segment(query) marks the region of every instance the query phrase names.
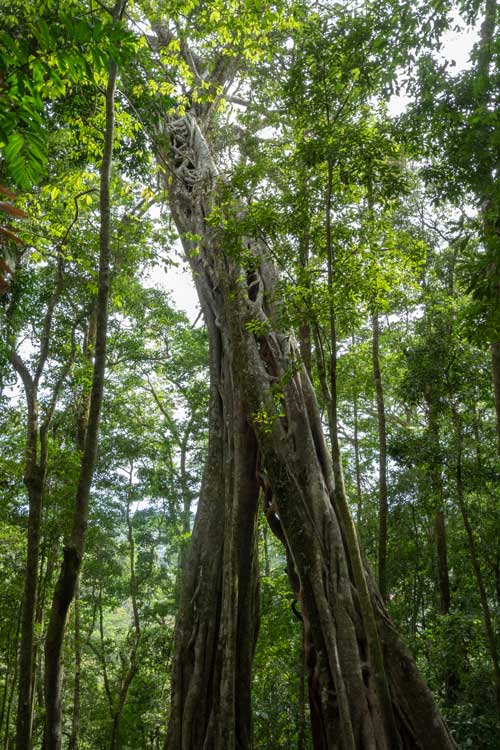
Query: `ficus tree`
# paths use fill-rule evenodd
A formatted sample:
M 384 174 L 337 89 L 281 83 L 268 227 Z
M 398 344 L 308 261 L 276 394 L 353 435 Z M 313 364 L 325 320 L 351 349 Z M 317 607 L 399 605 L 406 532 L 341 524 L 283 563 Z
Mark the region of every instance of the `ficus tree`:
M 260 483 L 265 487 L 267 519 L 287 549 L 291 584 L 301 603 L 307 647 L 313 736 L 317 747 L 416 747 L 423 742 L 422 726 L 428 747 L 454 746 L 415 667 L 390 621 L 367 571 L 337 472 L 335 483 L 331 456 L 322 433 L 319 411 L 310 380 L 301 365 L 292 335 L 282 328 L 276 272 L 262 239 L 239 233 L 236 218 L 242 210 L 234 200 L 216 162 L 216 148 L 212 138 L 214 102 L 198 100 L 196 71 L 203 70 L 203 89 L 229 89 L 238 73 L 233 55 L 245 38 L 236 19 L 212 52 L 200 32 L 215 33 L 203 13 L 197 17 L 196 52 L 190 50 L 183 19 L 176 20 L 183 39 L 176 42 L 185 65 L 190 66 L 193 85 L 181 110 L 166 113 L 162 128 L 166 138 L 159 155 L 165 167 L 169 205 L 194 276 L 209 335 L 211 390 L 208 456 L 177 623 L 172 705 L 166 747 L 249 747 L 251 732 L 249 679 L 256 631 L 256 582 L 255 521 Z M 158 27 L 158 41 L 169 46 L 179 33 L 168 17 Z M 246 9 L 246 25 L 251 29 L 252 9 Z M 266 33 L 261 19 L 258 32 Z
M 33 420 L 37 470 L 43 469 L 43 493 L 28 515 L 32 523 L 41 504 L 37 544 L 28 545 L 30 574 L 1 552 L 0 597 L 7 609 L 0 619 L 1 740 L 11 744 L 17 693 L 29 696 L 17 713 L 19 746 L 143 748 L 381 748 L 454 747 L 436 705 L 388 613 L 394 615 L 457 738 L 483 748 L 494 738 L 495 629 L 500 570 L 496 541 L 494 432 L 486 362 L 472 338 L 491 344 L 491 274 L 482 287 L 475 273 L 486 257 L 487 211 L 458 213 L 453 202 L 475 192 L 456 164 L 445 173 L 448 218 L 436 217 L 404 156 L 448 166 L 466 128 L 437 127 L 448 110 L 422 98 L 420 123 L 408 118 L 405 134 L 395 128 L 380 97 L 398 88 L 397 68 L 416 58 L 437 92 L 445 78 L 431 60 L 450 21 L 449 5 L 404 3 L 332 10 L 303 3 L 129 3 L 120 21 L 110 5 L 70 1 L 15 8 L 4 13 L 8 35 L 1 34 L 0 124 L 3 237 L 17 266 L 2 270 L 2 306 L 0 535 L 12 534 L 16 551 L 27 537 L 28 503 L 22 481 L 27 411 L 11 360 L 20 356 L 35 388 L 41 413 Z M 192 271 L 204 318 L 191 325 L 168 304 L 159 249 L 177 236 Z M 490 44 L 496 23 L 487 11 L 471 91 L 483 108 L 478 131 L 485 154 L 492 155 L 495 49 Z M 34 592 L 23 612 L 14 605 L 24 582 Z M 439 170 L 426 168 L 427 186 L 438 186 Z M 378 563 L 377 582 L 367 562 Z

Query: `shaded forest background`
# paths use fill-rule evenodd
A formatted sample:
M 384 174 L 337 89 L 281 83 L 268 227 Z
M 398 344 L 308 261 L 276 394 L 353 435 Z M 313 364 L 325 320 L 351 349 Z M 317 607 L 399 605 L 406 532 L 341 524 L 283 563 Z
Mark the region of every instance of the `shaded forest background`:
M 410 647 L 460 748 L 500 747 L 499 615 L 500 611 L 500 351 L 499 10 L 495 2 L 350 4 L 235 2 L 131 2 L 120 9 L 85 0 L 46 0 L 36 3 L 12 2 L 0 11 L 0 325 L 0 745 L 20 748 L 20 714 L 28 712 L 35 748 L 42 747 L 46 701 L 44 686 L 47 633 L 64 546 L 75 531 L 75 499 L 79 494 L 99 329 L 96 302 L 104 237 L 103 216 L 109 216 L 110 280 L 107 354 L 97 459 L 91 487 L 86 551 L 64 637 L 63 740 L 66 748 L 162 748 L 168 719 L 174 626 L 207 445 L 208 345 L 203 320 L 190 321 L 165 290 L 165 271 L 179 263 L 177 233 L 168 205 L 168 121 L 210 109 L 210 131 L 223 177 L 219 209 L 206 218 L 207 225 L 222 227 L 229 256 L 247 236 L 258 237 L 280 271 L 280 314 L 284 328 L 297 337 L 302 360 L 313 381 L 328 435 L 338 435 L 348 498 L 362 544 L 390 613 Z M 254 748 L 311 748 L 302 627 L 287 575 L 285 555 L 260 512 L 259 541 L 261 621 L 253 672 Z M 459 71 L 439 54 L 444 33 L 455 28 L 478 36 L 467 67 Z M 251 417 L 264 433 L 281 414 L 281 384 L 276 384 L 274 412 L 264 407 Z M 106 138 L 110 133 L 113 155 L 108 207 L 102 202 Z M 401 116 L 390 116 L 387 101 L 402 90 L 411 102 Z M 218 87 L 214 82 L 212 60 L 222 59 L 231 72 Z M 115 135 L 109 128 L 110 75 L 114 65 L 118 83 L 111 95 Z M 248 321 L 248 331 L 259 337 L 261 322 Z M 250 278 L 253 271 L 250 257 L 242 260 Z M 200 238 L 189 236 L 192 253 Z

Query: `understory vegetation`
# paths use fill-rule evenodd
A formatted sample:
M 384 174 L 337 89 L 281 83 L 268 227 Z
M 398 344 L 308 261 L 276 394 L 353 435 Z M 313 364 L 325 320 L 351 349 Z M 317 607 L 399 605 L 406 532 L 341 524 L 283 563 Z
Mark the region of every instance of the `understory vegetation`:
M 326 3 L 304 0 L 117 0 L 114 6 L 98 0 L 13 0 L 0 8 L 0 744 L 1 750 L 203 750 L 378 750 L 422 748 L 394 664 L 389 617 L 408 647 L 452 738 L 446 746 L 479 750 L 500 748 L 500 8 L 495 1 Z M 338 602 L 345 604 L 369 712 L 346 674 L 349 647 Z M 198 317 L 181 293 L 189 264 L 201 306 Z M 445 46 L 455 34 L 471 47 L 469 58 L 454 64 Z M 313 556 L 324 576 L 326 610 L 315 587 Z M 330 640 L 340 654 L 339 677 L 328 658 Z M 323 496 L 331 499 L 335 514 L 327 515 Z M 374 715 L 361 730 L 357 716 Z M 182 722 L 192 716 L 189 740 Z

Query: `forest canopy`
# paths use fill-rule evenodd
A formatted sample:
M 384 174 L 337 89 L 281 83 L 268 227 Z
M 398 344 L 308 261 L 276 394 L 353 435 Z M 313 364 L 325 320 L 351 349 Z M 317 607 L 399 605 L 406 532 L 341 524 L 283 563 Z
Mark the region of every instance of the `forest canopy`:
M 254 0 L 12 0 L 0 8 L 0 743 L 4 750 L 436 750 L 500 748 L 500 7 L 497 2 Z M 453 60 L 451 41 L 467 50 Z

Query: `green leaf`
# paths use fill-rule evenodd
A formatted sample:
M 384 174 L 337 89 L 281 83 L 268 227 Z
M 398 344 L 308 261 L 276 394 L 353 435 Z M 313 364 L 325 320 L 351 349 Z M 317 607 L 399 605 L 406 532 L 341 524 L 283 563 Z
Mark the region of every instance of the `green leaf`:
M 17 155 L 23 147 L 25 142 L 23 137 L 20 133 L 16 132 L 9 137 L 8 142 L 4 150 L 4 154 L 7 161 L 12 161 Z

